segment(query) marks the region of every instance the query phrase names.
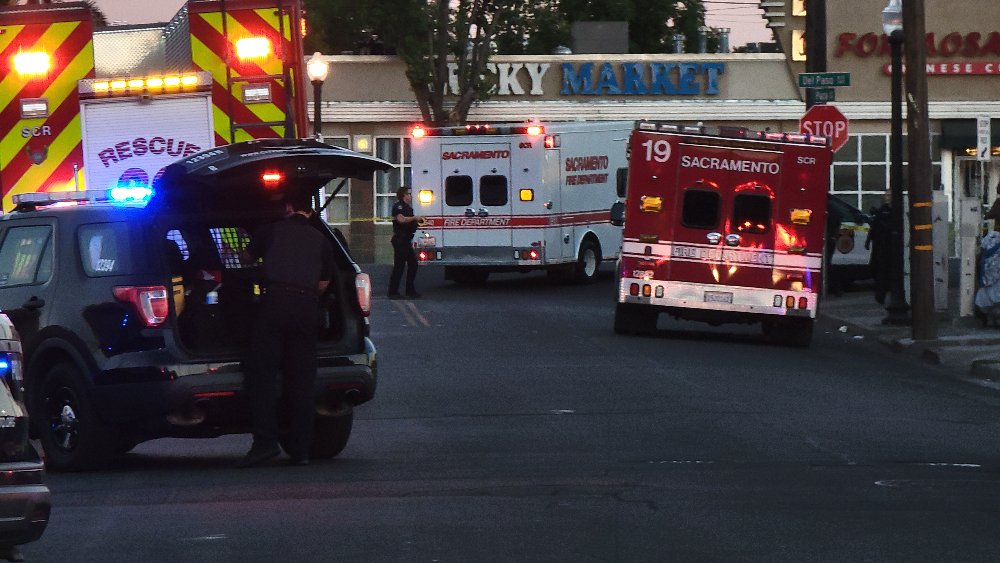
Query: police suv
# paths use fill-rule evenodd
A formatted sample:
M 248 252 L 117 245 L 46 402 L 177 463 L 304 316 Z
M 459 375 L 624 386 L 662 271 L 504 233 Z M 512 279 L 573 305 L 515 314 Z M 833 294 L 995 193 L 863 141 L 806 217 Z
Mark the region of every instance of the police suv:
M 262 291 L 257 281 L 259 265 L 244 252 L 256 227 L 284 216 L 283 198 L 291 193 L 313 193 L 332 178 L 371 178 L 372 172 L 392 167 L 382 160 L 312 141 L 271 139 L 245 142 L 204 151 L 167 166 L 154 187 L 118 186 L 110 190 L 24 194 L 16 198 L 14 211 L 0 218 L 0 307 L 10 317 L 23 340 L 26 390 L 33 428 L 54 470 L 98 469 L 142 441 L 162 437 L 206 437 L 249 432 L 249 412 L 244 394 L 242 358 L 248 343 L 253 308 Z M 333 457 L 345 447 L 352 429 L 352 408 L 373 398 L 377 372 L 375 347 L 369 337 L 370 279 L 353 260 L 343 236 L 317 218 L 314 225 L 334 244 L 336 272 L 316 317 L 322 328 L 317 352 L 319 371 L 315 386 L 316 430 L 311 456 L 318 459 Z

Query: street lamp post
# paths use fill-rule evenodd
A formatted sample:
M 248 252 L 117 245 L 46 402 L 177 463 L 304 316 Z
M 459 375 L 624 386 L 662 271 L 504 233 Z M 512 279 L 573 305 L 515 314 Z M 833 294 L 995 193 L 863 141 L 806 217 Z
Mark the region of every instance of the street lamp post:
M 322 96 L 322 86 L 328 75 L 329 69 L 329 65 L 321 56 L 319 52 L 315 52 L 307 62 L 306 68 L 308 76 L 313 86 L 314 111 L 313 128 L 313 135 L 315 139 L 322 142 L 323 138 L 322 133 L 321 109 L 320 104 Z
M 903 209 L 902 136 L 902 47 L 904 40 L 900 0 L 890 0 L 882 12 L 883 29 L 889 40 L 891 48 L 891 117 L 890 152 L 890 190 L 891 194 L 890 227 L 890 275 L 889 294 L 886 306 L 887 315 L 883 320 L 883 324 L 901 325 L 910 323 L 909 314 L 909 306 L 906 299 L 904 281 Z

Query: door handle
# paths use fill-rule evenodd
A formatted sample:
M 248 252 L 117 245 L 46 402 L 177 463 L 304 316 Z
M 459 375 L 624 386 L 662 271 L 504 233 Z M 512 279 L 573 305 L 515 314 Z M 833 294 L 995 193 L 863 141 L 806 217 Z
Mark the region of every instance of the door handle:
M 467 208 L 464 213 L 466 217 L 474 217 L 475 215 L 475 210 L 471 208 Z
M 489 215 L 489 211 L 485 208 L 481 208 L 478 213 L 479 218 L 480 217 L 486 217 Z
M 717 232 L 711 232 L 706 235 L 707 240 L 709 244 L 715 245 L 719 244 L 722 240 L 722 235 Z
M 22 308 L 27 310 L 32 311 L 39 309 L 45 305 L 45 301 L 37 296 L 33 296 L 25 302 L 22 306 Z
M 735 247 L 740 245 L 741 241 L 741 236 L 737 234 L 728 234 L 725 238 L 726 245 Z

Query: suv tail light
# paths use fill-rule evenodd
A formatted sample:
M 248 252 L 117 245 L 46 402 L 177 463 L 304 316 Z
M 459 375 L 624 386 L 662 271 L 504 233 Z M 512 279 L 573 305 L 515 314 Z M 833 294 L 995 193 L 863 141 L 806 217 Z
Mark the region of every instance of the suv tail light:
M 371 311 L 371 296 L 372 294 L 370 278 L 368 274 L 364 273 L 357 273 L 355 280 L 355 284 L 358 302 L 362 313 L 367 317 Z
M 166 320 L 169 310 L 168 301 L 169 294 L 166 287 L 162 286 L 120 286 L 113 289 L 114 296 L 121 301 L 131 303 L 135 306 L 145 325 L 149 327 L 159 326 Z

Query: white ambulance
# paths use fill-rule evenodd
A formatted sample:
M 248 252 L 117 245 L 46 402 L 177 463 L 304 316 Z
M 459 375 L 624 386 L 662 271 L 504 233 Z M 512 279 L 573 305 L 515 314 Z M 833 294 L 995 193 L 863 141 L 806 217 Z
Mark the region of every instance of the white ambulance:
M 417 127 L 412 130 L 412 184 L 414 213 L 427 219 L 415 233 L 414 242 L 420 262 L 445 266 L 445 278 L 461 283 L 483 283 L 491 272 L 545 270 L 563 279 L 585 282 L 595 281 L 602 260 L 616 260 L 621 244 L 622 228 L 609 223 L 611 205 L 624 196 L 627 173 L 626 147 L 634 122 L 569 122 L 561 123 L 521 123 L 433 128 Z

